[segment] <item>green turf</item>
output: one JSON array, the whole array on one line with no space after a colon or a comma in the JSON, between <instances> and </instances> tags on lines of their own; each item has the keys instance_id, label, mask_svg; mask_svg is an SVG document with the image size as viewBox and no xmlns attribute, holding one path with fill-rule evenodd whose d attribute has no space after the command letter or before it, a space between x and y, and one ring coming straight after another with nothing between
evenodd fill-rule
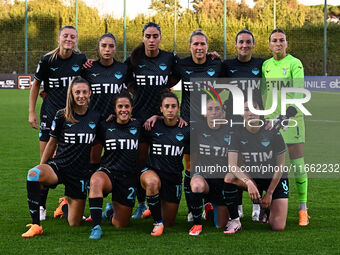
<instances>
[{"instance_id":1,"label":"green turf","mask_svg":"<svg viewBox=\"0 0 340 255\"><path fill-rule=\"evenodd\" d=\"M311 179L309 189L309 212L312 217L310 226L302 228L297 225L297 209L298 205L293 182L291 182L291 194L289 202L289 211L286 230L282 232L274 232L270 230L268 225L256 224L250 220L251 208L247 193L244 193L245 217L242 221L244 231L228 237L209 223L204 223L204 231L199 237L192 237L187 234L190 226L186 221L186 213L184 196L181 203L175 227L166 228L162 237L151 237L152 219L142 220L132 220L128 228L116 229L107 222L103 222L103 238L97 242L88 239L91 227L90 223L85 223L80 227L70 228L64 220L53 220L53 211L56 207L58 197L63 194L63 186L51 191L47 200L48 218L43 224L45 234L31 239L22 239L21 234L26 230L25 225L30 222L26 198L26 178L27 170L39 163L38 131L30 128L28 122L28 91L16 90L0 90L0 114L1 118L0 127L0 192L1 196L0 213L0 254L136 254L319 254L340 254L339 238L340 234L340 208L339 179ZM314 116L306 118L307 142L305 147L306 163L340 163L339 150L339 140L340 122L321 123L313 120L335 120L340 121L339 112L340 93L332 92L312 92L312 101L308 104L308 108ZM84 214L89 215L88 208Z\"/></svg>"}]
</instances>

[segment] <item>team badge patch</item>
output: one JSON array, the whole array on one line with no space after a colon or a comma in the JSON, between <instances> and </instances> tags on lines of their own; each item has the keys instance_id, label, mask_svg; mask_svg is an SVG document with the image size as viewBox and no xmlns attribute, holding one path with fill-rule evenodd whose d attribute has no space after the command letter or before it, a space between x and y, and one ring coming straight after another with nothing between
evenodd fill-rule
<instances>
[{"instance_id":1,"label":"team badge patch","mask_svg":"<svg viewBox=\"0 0 340 255\"><path fill-rule=\"evenodd\" d=\"M93 122L89 122L89 124L88 124L91 129L94 129L96 126L97 125Z\"/></svg>"},{"instance_id":2,"label":"team badge patch","mask_svg":"<svg viewBox=\"0 0 340 255\"><path fill-rule=\"evenodd\" d=\"M186 72L189 76L193 71L186 71Z\"/></svg>"},{"instance_id":3,"label":"team badge patch","mask_svg":"<svg viewBox=\"0 0 340 255\"><path fill-rule=\"evenodd\" d=\"M165 64L161 64L160 63L159 68L163 71L167 69L167 65Z\"/></svg>"},{"instance_id":4,"label":"team badge patch","mask_svg":"<svg viewBox=\"0 0 340 255\"><path fill-rule=\"evenodd\" d=\"M252 72L254 75L258 75L260 71L259 70L258 68L254 68L253 70L252 68Z\"/></svg>"},{"instance_id":5,"label":"team badge patch","mask_svg":"<svg viewBox=\"0 0 340 255\"><path fill-rule=\"evenodd\" d=\"M230 141L230 136L225 136L224 139L224 141L228 143L229 145Z\"/></svg>"},{"instance_id":6,"label":"team badge patch","mask_svg":"<svg viewBox=\"0 0 340 255\"><path fill-rule=\"evenodd\" d=\"M246 140L241 140L241 144L243 144L244 145L248 143L248 141Z\"/></svg>"},{"instance_id":7,"label":"team badge patch","mask_svg":"<svg viewBox=\"0 0 340 255\"><path fill-rule=\"evenodd\" d=\"M290 69L288 68L282 68L283 72L283 75L286 75L288 70Z\"/></svg>"},{"instance_id":8,"label":"team badge patch","mask_svg":"<svg viewBox=\"0 0 340 255\"><path fill-rule=\"evenodd\" d=\"M117 72L116 71L115 76L117 79L121 79L123 75L122 74L121 72Z\"/></svg>"},{"instance_id":9,"label":"team badge patch","mask_svg":"<svg viewBox=\"0 0 340 255\"><path fill-rule=\"evenodd\" d=\"M270 141L268 141L264 140L266 141L261 141L261 144L265 147L267 147L270 143Z\"/></svg>"},{"instance_id":10,"label":"team badge patch","mask_svg":"<svg viewBox=\"0 0 340 255\"><path fill-rule=\"evenodd\" d=\"M184 135L182 133L178 133L176 136L176 138L178 141L182 141L184 139Z\"/></svg>"},{"instance_id":11,"label":"team badge patch","mask_svg":"<svg viewBox=\"0 0 340 255\"><path fill-rule=\"evenodd\" d=\"M215 70L213 69L209 69L207 72L209 76L213 76L215 74Z\"/></svg>"},{"instance_id":12,"label":"team badge patch","mask_svg":"<svg viewBox=\"0 0 340 255\"><path fill-rule=\"evenodd\" d=\"M72 68L73 71L76 72L80 69L80 66L78 65L73 65Z\"/></svg>"},{"instance_id":13,"label":"team badge patch","mask_svg":"<svg viewBox=\"0 0 340 255\"><path fill-rule=\"evenodd\" d=\"M133 127L129 129L130 133L134 135L137 133L137 129L134 127Z\"/></svg>"}]
</instances>

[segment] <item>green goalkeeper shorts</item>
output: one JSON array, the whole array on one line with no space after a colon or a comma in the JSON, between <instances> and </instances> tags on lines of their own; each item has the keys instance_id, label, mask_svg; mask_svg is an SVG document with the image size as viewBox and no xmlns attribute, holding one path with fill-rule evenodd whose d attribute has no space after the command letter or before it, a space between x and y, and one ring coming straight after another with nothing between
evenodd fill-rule
<instances>
[{"instance_id":1,"label":"green goalkeeper shorts","mask_svg":"<svg viewBox=\"0 0 340 255\"><path fill-rule=\"evenodd\" d=\"M281 129L281 133L286 144L290 144L305 143L305 131L304 118L295 118L293 119L297 121L297 126L293 127L289 127L285 130ZM290 121L289 126L293 126L295 122Z\"/></svg>"}]
</instances>

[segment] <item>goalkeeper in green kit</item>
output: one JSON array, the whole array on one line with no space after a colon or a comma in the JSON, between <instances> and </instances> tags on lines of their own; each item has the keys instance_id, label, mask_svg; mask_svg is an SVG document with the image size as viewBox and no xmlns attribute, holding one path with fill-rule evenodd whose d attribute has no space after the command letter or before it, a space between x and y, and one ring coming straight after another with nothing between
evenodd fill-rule
<instances>
[{"instance_id":1,"label":"goalkeeper in green kit","mask_svg":"<svg viewBox=\"0 0 340 255\"><path fill-rule=\"evenodd\" d=\"M272 52L273 57L265 61L262 67L262 74L266 81L262 85L262 93L265 104L265 109L271 108L273 101L273 89L274 87L278 89L278 106L275 112L267 116L268 119L274 119L276 116L281 114L280 108L281 104L281 90L282 86L298 88L304 88L304 73L303 66L300 60L286 53L287 45L286 33L280 29L276 29L271 32L269 39L269 47ZM309 217L307 211L307 198L308 178L304 168L304 153L305 129L303 113L298 109L298 110L296 115L289 124L289 126L294 126L295 122L295 127L288 127L285 131L281 129L281 133L288 148L289 155L294 173L299 202L299 226L305 226L309 224ZM287 93L287 98L302 98L302 93L291 93Z\"/></svg>"}]
</instances>

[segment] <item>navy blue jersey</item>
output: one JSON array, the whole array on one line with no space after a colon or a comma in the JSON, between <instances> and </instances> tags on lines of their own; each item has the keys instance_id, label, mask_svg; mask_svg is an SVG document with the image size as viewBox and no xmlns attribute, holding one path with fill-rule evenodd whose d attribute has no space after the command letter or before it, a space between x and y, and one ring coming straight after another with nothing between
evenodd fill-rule
<instances>
[{"instance_id":1,"label":"navy blue jersey","mask_svg":"<svg viewBox=\"0 0 340 255\"><path fill-rule=\"evenodd\" d=\"M184 153L188 153L189 148L190 132L189 126L184 127L180 128L177 125L173 126L169 126L165 125L164 120L158 120L155 124L151 131L145 131L144 135L146 140L150 145L150 152L146 164L147 168L157 171L174 175L179 175L180 177L183 169L182 159Z\"/></svg>"},{"instance_id":2,"label":"navy blue jersey","mask_svg":"<svg viewBox=\"0 0 340 255\"><path fill-rule=\"evenodd\" d=\"M211 83L211 78L216 78L221 76L222 72L222 62L216 59L212 60L208 55L206 63L201 64L197 64L193 61L192 56L190 56L183 59L178 60L178 62L175 66L175 70L174 73L178 78L182 80L182 93L181 112L181 116L184 120L189 121L190 119L190 107L191 105L193 111L200 113L200 105L201 105L200 101L194 102L190 105L190 96L190 92L197 91L204 86L202 84L194 83L189 80L192 78L202 78L202 82L205 82L204 78L209 78L207 84ZM210 88L205 88L208 90ZM215 84L211 84L212 86Z\"/></svg>"},{"instance_id":3,"label":"navy blue jersey","mask_svg":"<svg viewBox=\"0 0 340 255\"><path fill-rule=\"evenodd\" d=\"M50 135L58 140L58 144L56 156L53 160L59 167L68 169L74 173L74 176L82 177L83 175L88 174L91 148L97 132L97 128L100 121L100 117L99 113L89 110L83 115L74 114L75 119L79 122L75 123L70 123L65 120L63 110L58 111L52 123Z\"/></svg>"},{"instance_id":4,"label":"navy blue jersey","mask_svg":"<svg viewBox=\"0 0 340 255\"><path fill-rule=\"evenodd\" d=\"M51 62L50 59L51 55L45 55L40 61L37 68L34 78L39 81L43 83L43 87L47 94L47 95L43 102L42 107L42 111L47 115L47 119L52 120L58 110L65 108L66 104L67 90L69 84L73 78L80 75L82 65L86 62L86 58L84 54L71 53L73 54L68 58L64 60L57 55Z\"/></svg>"},{"instance_id":5,"label":"navy blue jersey","mask_svg":"<svg viewBox=\"0 0 340 255\"><path fill-rule=\"evenodd\" d=\"M235 129L235 131L231 137L231 141L229 151L234 152L238 152L241 156L243 161L246 166L277 166L277 155L285 152L285 145L284 141L280 132L274 129L272 130L266 130L262 127L256 134L250 133L245 127L240 129Z\"/></svg>"},{"instance_id":6,"label":"navy blue jersey","mask_svg":"<svg viewBox=\"0 0 340 255\"><path fill-rule=\"evenodd\" d=\"M104 151L105 151L100 163L100 166L109 170L112 172L123 173L130 173L137 174L137 166L138 146L141 130L141 123L137 120L133 120L126 124L118 124L115 120L107 123L104 119L100 124L99 128L98 139L104 146Z\"/></svg>"},{"instance_id":7,"label":"navy blue jersey","mask_svg":"<svg viewBox=\"0 0 340 255\"><path fill-rule=\"evenodd\" d=\"M224 76L228 78L245 78L250 79L255 78L262 79L262 65L265 59L259 58L254 58L252 57L250 61L246 62L242 62L237 59L239 58L229 59L223 61ZM233 113L233 99L232 94L229 94L229 99L225 102L226 108L226 115L228 119L233 118L236 121L241 121L241 116L234 116L232 117ZM253 96L262 106L262 99L260 89L260 83L259 87L253 90L254 92ZM248 86L238 85L238 86L243 92L246 99L247 95ZM250 83L245 83L248 84Z\"/></svg>"},{"instance_id":8,"label":"navy blue jersey","mask_svg":"<svg viewBox=\"0 0 340 255\"><path fill-rule=\"evenodd\" d=\"M195 160L195 165L204 165L206 166L213 165L228 166L228 152L232 135L234 131L227 125L222 125L217 129L211 129L205 120L204 122L196 123L192 124L191 137L191 147L190 151L192 156Z\"/></svg>"},{"instance_id":9,"label":"navy blue jersey","mask_svg":"<svg viewBox=\"0 0 340 255\"><path fill-rule=\"evenodd\" d=\"M246 62L242 62L237 59L239 58L229 59L223 61L223 69L225 73L224 75L225 77L236 78L262 78L262 65L264 61L264 59L260 58L256 58L252 57L250 61Z\"/></svg>"},{"instance_id":10,"label":"navy blue jersey","mask_svg":"<svg viewBox=\"0 0 340 255\"><path fill-rule=\"evenodd\" d=\"M106 117L114 112L114 107L113 98L115 94L119 94L122 90L127 88L125 84L127 77L127 65L122 63L115 60L113 64L109 66L104 66L98 61L93 62L93 66L91 68L83 69L82 76L89 82L91 86L92 94L89 107L94 110L98 112L102 115Z\"/></svg>"},{"instance_id":11,"label":"navy blue jersey","mask_svg":"<svg viewBox=\"0 0 340 255\"><path fill-rule=\"evenodd\" d=\"M139 59L137 65L133 66L129 57L126 61L128 65L132 78L134 91L132 116L142 121L143 122L151 116L159 113L159 108L161 103L160 96L164 89L168 88L169 79L173 71L174 66L177 61L177 57L172 53L161 50L160 49L157 57L151 58L146 56L143 51L143 57Z\"/></svg>"}]
</instances>

